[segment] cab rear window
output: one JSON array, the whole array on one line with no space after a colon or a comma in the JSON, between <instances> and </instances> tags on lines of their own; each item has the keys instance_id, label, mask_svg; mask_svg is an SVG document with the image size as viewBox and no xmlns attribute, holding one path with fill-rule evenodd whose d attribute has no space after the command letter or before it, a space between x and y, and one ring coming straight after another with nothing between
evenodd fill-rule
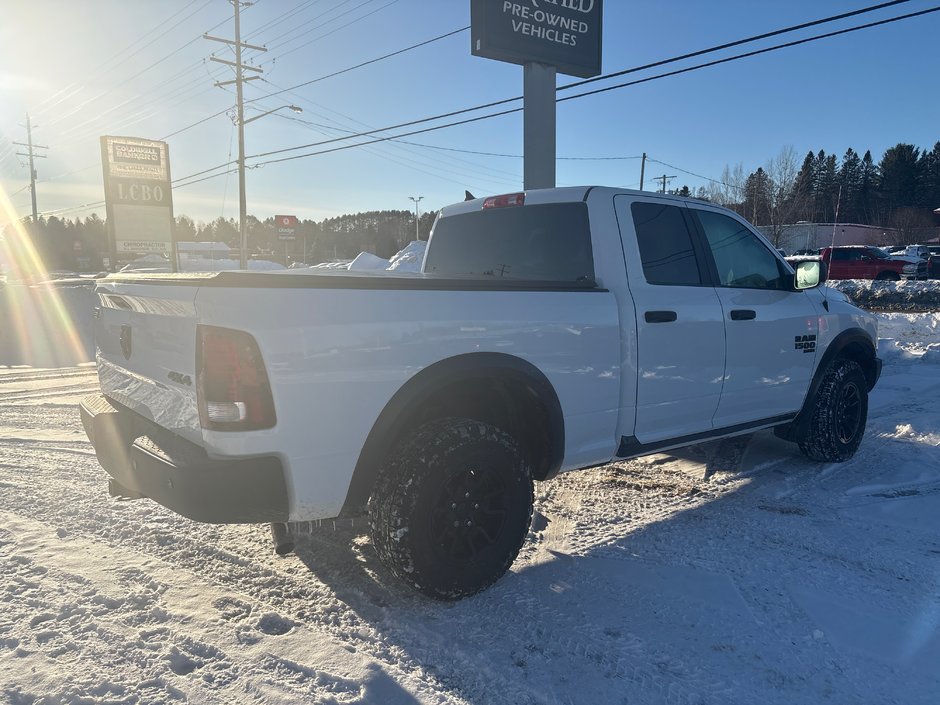
<instances>
[{"instance_id":1,"label":"cab rear window","mask_svg":"<svg viewBox=\"0 0 940 705\"><path fill-rule=\"evenodd\" d=\"M425 267L425 272L448 276L498 277L527 280L570 282L594 281L593 258L587 208L585 203L562 203L488 209L439 218L435 226L429 243Z\"/></svg>"}]
</instances>

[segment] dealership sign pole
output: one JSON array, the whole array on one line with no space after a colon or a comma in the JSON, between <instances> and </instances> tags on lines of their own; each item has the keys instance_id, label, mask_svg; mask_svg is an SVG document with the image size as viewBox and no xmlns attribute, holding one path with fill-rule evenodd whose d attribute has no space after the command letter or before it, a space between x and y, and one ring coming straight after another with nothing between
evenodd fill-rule
<instances>
[{"instance_id":1,"label":"dealership sign pole","mask_svg":"<svg viewBox=\"0 0 940 705\"><path fill-rule=\"evenodd\" d=\"M170 258L173 270L177 270L176 261L171 183L168 146L166 142L128 137L102 136L100 140L105 193L108 237L111 251L111 266L115 267L120 256L129 257L148 254L161 254Z\"/></svg>"},{"instance_id":2,"label":"dealership sign pole","mask_svg":"<svg viewBox=\"0 0 940 705\"><path fill-rule=\"evenodd\" d=\"M471 0L471 51L472 55L524 65L524 137L524 189L555 187L556 138L556 72L586 78L601 74L603 0Z\"/></svg>"}]
</instances>

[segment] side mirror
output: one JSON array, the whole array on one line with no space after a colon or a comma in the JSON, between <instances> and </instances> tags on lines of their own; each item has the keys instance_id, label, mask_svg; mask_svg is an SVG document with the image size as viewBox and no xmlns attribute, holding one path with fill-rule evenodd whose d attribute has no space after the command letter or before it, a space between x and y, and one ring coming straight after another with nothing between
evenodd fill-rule
<instances>
[{"instance_id":1,"label":"side mirror","mask_svg":"<svg viewBox=\"0 0 940 705\"><path fill-rule=\"evenodd\" d=\"M810 260L806 261L801 261L796 264L794 279L795 287L797 291L814 288L820 285L824 279L823 265L821 261L815 260Z\"/></svg>"}]
</instances>

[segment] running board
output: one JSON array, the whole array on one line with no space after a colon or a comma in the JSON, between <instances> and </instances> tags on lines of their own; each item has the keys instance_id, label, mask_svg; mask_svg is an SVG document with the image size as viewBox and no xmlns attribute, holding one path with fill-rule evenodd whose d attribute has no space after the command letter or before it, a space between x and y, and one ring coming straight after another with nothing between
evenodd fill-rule
<instances>
[{"instance_id":1,"label":"running board","mask_svg":"<svg viewBox=\"0 0 940 705\"><path fill-rule=\"evenodd\" d=\"M788 423L794 420L798 414L792 413L763 419L751 422L665 440L642 444L635 436L622 436L616 457L620 459L635 457L686 446L709 440L743 434Z\"/></svg>"}]
</instances>

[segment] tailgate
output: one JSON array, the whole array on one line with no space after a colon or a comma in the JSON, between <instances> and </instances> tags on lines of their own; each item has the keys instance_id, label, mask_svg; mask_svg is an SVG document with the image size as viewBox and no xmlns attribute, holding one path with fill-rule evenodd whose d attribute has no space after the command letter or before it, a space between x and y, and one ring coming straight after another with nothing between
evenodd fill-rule
<instances>
[{"instance_id":1,"label":"tailgate","mask_svg":"<svg viewBox=\"0 0 940 705\"><path fill-rule=\"evenodd\" d=\"M95 333L99 379L102 391L109 398L191 441L200 442L202 438L195 388L196 326L194 301L199 286L153 280L138 283L114 282L104 279L97 285L98 307L95 313Z\"/></svg>"}]
</instances>

